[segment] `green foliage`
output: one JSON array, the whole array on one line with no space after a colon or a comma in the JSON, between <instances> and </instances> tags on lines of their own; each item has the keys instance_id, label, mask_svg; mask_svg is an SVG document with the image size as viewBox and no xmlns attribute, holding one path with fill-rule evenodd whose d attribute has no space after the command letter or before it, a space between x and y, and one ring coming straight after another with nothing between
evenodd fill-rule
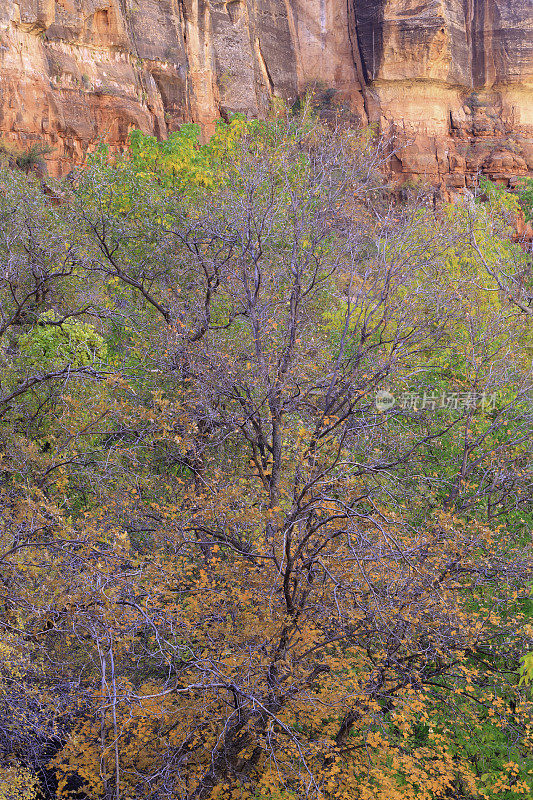
<instances>
[{"instance_id":1,"label":"green foliage","mask_svg":"<svg viewBox=\"0 0 533 800\"><path fill-rule=\"evenodd\" d=\"M521 181L518 185L517 192L520 204L524 212L527 221L533 221L533 178L528 178Z\"/></svg>"},{"instance_id":2,"label":"green foliage","mask_svg":"<svg viewBox=\"0 0 533 800\"><path fill-rule=\"evenodd\" d=\"M35 143L26 149L21 148L12 143L5 140L0 140L0 155L6 156L10 163L18 168L27 174L33 171L41 171L45 169L45 164L44 157L52 152L53 148L47 144L39 143Z\"/></svg>"},{"instance_id":3,"label":"green foliage","mask_svg":"<svg viewBox=\"0 0 533 800\"><path fill-rule=\"evenodd\" d=\"M30 366L45 369L49 367L61 367L67 364L77 367L86 366L96 361L106 360L107 348L103 338L99 335L91 324L74 319L59 321L56 313L52 310L40 315L36 325L27 333L18 338L22 360Z\"/></svg>"},{"instance_id":4,"label":"green foliage","mask_svg":"<svg viewBox=\"0 0 533 800\"><path fill-rule=\"evenodd\" d=\"M241 116L235 115L229 123L218 121L214 133L205 144L200 143L201 130L199 125L191 123L183 124L179 131L171 133L166 140L160 141L137 130L131 132L129 140L129 156L135 172L141 177L157 176L164 185L177 187L182 190L190 189L194 187L215 188L223 170L225 156L232 152L245 134L254 132L260 123L248 122Z\"/></svg>"},{"instance_id":5,"label":"green foliage","mask_svg":"<svg viewBox=\"0 0 533 800\"><path fill-rule=\"evenodd\" d=\"M533 682L533 653L529 652L521 658L520 673L520 683L523 684L528 685Z\"/></svg>"},{"instance_id":6,"label":"green foliage","mask_svg":"<svg viewBox=\"0 0 533 800\"><path fill-rule=\"evenodd\" d=\"M523 210L526 221L533 221L533 178L525 178L519 181L512 192L504 188L498 186L486 178L480 178L479 183L479 187L484 194L491 200L496 200L500 203L504 203L508 209L514 210L520 208Z\"/></svg>"}]
</instances>

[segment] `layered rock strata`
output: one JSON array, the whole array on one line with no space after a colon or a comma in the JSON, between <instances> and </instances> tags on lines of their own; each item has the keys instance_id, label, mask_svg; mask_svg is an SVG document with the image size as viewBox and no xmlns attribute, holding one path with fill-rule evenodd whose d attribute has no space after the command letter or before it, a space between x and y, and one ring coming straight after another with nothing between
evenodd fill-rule
<instances>
[{"instance_id":1,"label":"layered rock strata","mask_svg":"<svg viewBox=\"0 0 533 800\"><path fill-rule=\"evenodd\" d=\"M57 175L66 171L102 138L117 146L124 142L129 130L136 127L163 137L187 120L199 121L208 135L215 118L235 110L254 117L265 113L274 95L291 102L307 88L313 86L324 104L341 104L357 123L374 123L393 138L396 148L393 167L401 178L424 178L452 190L467 186L479 171L512 182L533 171L533 2L527 0L195 0L2 0L0 8L0 136L26 145L41 141L52 146L49 169Z\"/></svg>"}]
</instances>

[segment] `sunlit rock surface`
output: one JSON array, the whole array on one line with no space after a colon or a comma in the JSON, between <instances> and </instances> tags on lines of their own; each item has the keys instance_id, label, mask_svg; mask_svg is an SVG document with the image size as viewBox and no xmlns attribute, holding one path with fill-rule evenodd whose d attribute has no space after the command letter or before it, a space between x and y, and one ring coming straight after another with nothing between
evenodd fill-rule
<instances>
[{"instance_id":1,"label":"sunlit rock surface","mask_svg":"<svg viewBox=\"0 0 533 800\"><path fill-rule=\"evenodd\" d=\"M533 170L533 4L531 0L347 0L150 0L2 0L0 7L0 134L7 139L27 144L44 141L53 148L48 167L56 174L63 173L101 139L119 146L134 126L163 137L187 120L199 121L208 134L215 118L237 110L253 117L265 112L273 95L291 101L311 86L326 105L342 104L354 121L372 122L393 136L398 149L392 165L400 178L426 178L453 191L468 185L479 171L511 182Z\"/></svg>"}]
</instances>

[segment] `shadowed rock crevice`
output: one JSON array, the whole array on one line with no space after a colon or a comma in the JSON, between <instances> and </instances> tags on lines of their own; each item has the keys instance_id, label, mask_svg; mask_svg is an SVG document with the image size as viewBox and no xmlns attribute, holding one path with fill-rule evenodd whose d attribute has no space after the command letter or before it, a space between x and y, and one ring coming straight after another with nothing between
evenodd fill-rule
<instances>
[{"instance_id":1,"label":"shadowed rock crevice","mask_svg":"<svg viewBox=\"0 0 533 800\"><path fill-rule=\"evenodd\" d=\"M384 19L384 13L387 0L374 0L370 2L366 0L351 0L353 3L357 43L361 59L364 78L367 83L376 78L380 69L383 53Z\"/></svg>"},{"instance_id":2,"label":"shadowed rock crevice","mask_svg":"<svg viewBox=\"0 0 533 800\"><path fill-rule=\"evenodd\" d=\"M480 88L489 85L506 71L506 60L505 45L502 27L502 20L496 0L474 0L474 12L472 22L472 75L474 88Z\"/></svg>"}]
</instances>

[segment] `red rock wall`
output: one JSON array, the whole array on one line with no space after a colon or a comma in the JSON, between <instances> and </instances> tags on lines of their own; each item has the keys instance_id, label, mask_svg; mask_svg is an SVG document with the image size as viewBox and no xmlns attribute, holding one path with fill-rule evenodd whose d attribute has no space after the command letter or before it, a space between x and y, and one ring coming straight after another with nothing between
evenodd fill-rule
<instances>
[{"instance_id":1,"label":"red rock wall","mask_svg":"<svg viewBox=\"0 0 533 800\"><path fill-rule=\"evenodd\" d=\"M533 170L533 4L528 0L232 0L0 0L0 135L26 145L44 140L55 149L49 160L51 172L63 173L101 138L119 146L134 126L162 137L188 119L201 122L207 131L221 112L240 111L255 117L265 112L273 94L291 100L311 85L329 102L342 103L359 122L375 122L395 137L399 148L394 167L402 178L424 177L453 191L468 185L479 171L512 181Z\"/></svg>"},{"instance_id":2,"label":"red rock wall","mask_svg":"<svg viewBox=\"0 0 533 800\"><path fill-rule=\"evenodd\" d=\"M365 70L367 93L372 101L371 115L384 129L398 130L401 140L408 143L400 153L398 170L408 176L422 175L451 189L465 187L480 170L494 178L515 179L533 170L533 3L529 0L391 0L369 3L365 0L353 0L355 4L355 30Z\"/></svg>"}]
</instances>

